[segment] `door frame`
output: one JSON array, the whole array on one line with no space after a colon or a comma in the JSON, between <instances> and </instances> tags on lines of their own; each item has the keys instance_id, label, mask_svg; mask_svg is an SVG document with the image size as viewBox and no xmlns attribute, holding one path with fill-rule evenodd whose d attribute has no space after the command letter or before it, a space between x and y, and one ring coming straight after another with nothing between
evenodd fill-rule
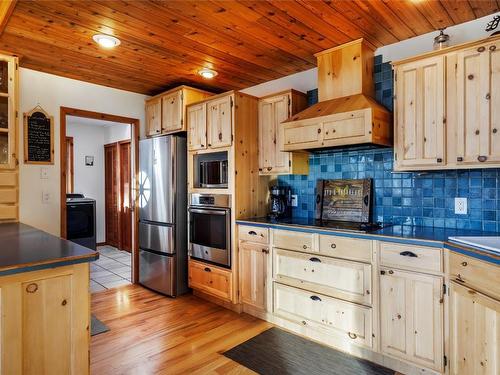
<instances>
[{"instance_id":1,"label":"door frame","mask_svg":"<svg viewBox=\"0 0 500 375\"><path fill-rule=\"evenodd\" d=\"M133 199L133 207L134 219L133 226L132 257L132 281L134 284L138 283L138 213L139 183L138 179L139 173L139 141L140 123L139 119L73 108L60 106L60 111L60 204L60 236L65 239L67 235L66 220L66 173L66 117L70 116L116 122L131 126L131 144L133 151L131 155L134 161L134 169L133 173L135 193L132 193Z\"/></svg>"}]
</instances>

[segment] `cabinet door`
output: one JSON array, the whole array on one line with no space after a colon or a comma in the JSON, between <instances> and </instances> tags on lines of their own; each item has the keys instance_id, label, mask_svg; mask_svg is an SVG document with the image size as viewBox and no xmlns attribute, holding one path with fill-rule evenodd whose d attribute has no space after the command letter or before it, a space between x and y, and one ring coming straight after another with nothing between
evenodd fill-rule
<instances>
[{"instance_id":1,"label":"cabinet door","mask_svg":"<svg viewBox=\"0 0 500 375\"><path fill-rule=\"evenodd\" d=\"M442 371L443 355L443 315L442 292L443 279L440 277L396 270L383 269L381 272L380 285L381 346L383 352L438 371Z\"/></svg>"},{"instance_id":2,"label":"cabinet door","mask_svg":"<svg viewBox=\"0 0 500 375\"><path fill-rule=\"evenodd\" d=\"M16 168L17 159L16 130L16 107L17 107L15 90L17 77L15 73L17 71L16 64L16 59L12 57L0 56L0 169L12 169Z\"/></svg>"},{"instance_id":3,"label":"cabinet door","mask_svg":"<svg viewBox=\"0 0 500 375\"><path fill-rule=\"evenodd\" d=\"M241 242L239 246L240 254L240 270L241 268L240 280L241 302L248 304L260 309L265 310L266 304L266 288L267 264L269 249L268 247L258 244L254 244L245 242Z\"/></svg>"},{"instance_id":4,"label":"cabinet door","mask_svg":"<svg viewBox=\"0 0 500 375\"><path fill-rule=\"evenodd\" d=\"M146 132L147 136L159 135L161 132L161 117L162 113L161 106L161 97L153 100L146 102Z\"/></svg>"},{"instance_id":5,"label":"cabinet door","mask_svg":"<svg viewBox=\"0 0 500 375\"><path fill-rule=\"evenodd\" d=\"M322 147L322 122L312 121L310 123L304 124L283 124L284 149L289 151L300 150L313 147Z\"/></svg>"},{"instance_id":6,"label":"cabinet door","mask_svg":"<svg viewBox=\"0 0 500 375\"><path fill-rule=\"evenodd\" d=\"M470 374L481 375L496 375L500 373L500 302L485 296L473 290L452 282L450 290L450 373L454 375L466 375Z\"/></svg>"},{"instance_id":7,"label":"cabinet door","mask_svg":"<svg viewBox=\"0 0 500 375\"><path fill-rule=\"evenodd\" d=\"M188 146L189 150L196 150L205 149L207 144L207 133L206 108L206 104L204 103L202 104L189 106L187 110L188 136Z\"/></svg>"},{"instance_id":8,"label":"cabinet door","mask_svg":"<svg viewBox=\"0 0 500 375\"><path fill-rule=\"evenodd\" d=\"M183 130L183 111L182 94L182 90L173 93L162 97L162 132L166 133Z\"/></svg>"},{"instance_id":9,"label":"cabinet door","mask_svg":"<svg viewBox=\"0 0 500 375\"><path fill-rule=\"evenodd\" d=\"M208 147L213 148L226 147L232 145L232 97L229 96L207 103L208 119L207 117L208 135Z\"/></svg>"},{"instance_id":10,"label":"cabinet door","mask_svg":"<svg viewBox=\"0 0 500 375\"><path fill-rule=\"evenodd\" d=\"M290 116L290 95L284 95L277 98L273 105L275 133L274 150L274 172L279 173L290 173L290 153L281 151L280 149L284 143L284 130L281 124L284 121Z\"/></svg>"},{"instance_id":11,"label":"cabinet door","mask_svg":"<svg viewBox=\"0 0 500 375\"><path fill-rule=\"evenodd\" d=\"M396 148L396 165L400 167L411 167L444 165L446 152L445 131L445 96L444 92L445 88L444 56L440 56L399 66L396 72Z\"/></svg>"},{"instance_id":12,"label":"cabinet door","mask_svg":"<svg viewBox=\"0 0 500 375\"><path fill-rule=\"evenodd\" d=\"M232 291L231 286L231 272L227 270L209 265L204 263L193 261L189 261L188 266L188 277L189 287L200 290L225 300L231 300L231 295Z\"/></svg>"},{"instance_id":13,"label":"cabinet door","mask_svg":"<svg viewBox=\"0 0 500 375\"><path fill-rule=\"evenodd\" d=\"M500 105L500 42L484 45L459 52L457 56L457 143L457 164L469 164L496 163L500 162Z\"/></svg>"}]
</instances>

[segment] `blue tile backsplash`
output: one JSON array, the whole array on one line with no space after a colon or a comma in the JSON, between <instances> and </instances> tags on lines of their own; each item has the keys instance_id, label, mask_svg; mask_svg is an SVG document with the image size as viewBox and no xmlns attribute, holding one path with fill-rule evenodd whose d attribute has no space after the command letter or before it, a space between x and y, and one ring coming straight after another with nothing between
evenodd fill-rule
<instances>
[{"instance_id":1,"label":"blue tile backsplash","mask_svg":"<svg viewBox=\"0 0 500 375\"><path fill-rule=\"evenodd\" d=\"M298 206L291 209L294 217L315 217L315 188L317 179L352 179L371 178L373 182L372 221L397 224L419 225L443 228L470 229L489 231L500 231L500 201L500 169L438 171L423 173L393 173L393 150L385 148L362 150L348 149L310 154L310 175L287 175L278 177L278 184L291 186L292 194L298 194ZM382 63L378 55L375 59L375 70L376 100L392 111L392 96L393 90L392 73L389 63ZM464 215L454 215L454 197L468 197L468 213ZM317 91L308 92L309 103L314 104L317 100Z\"/></svg>"}]
</instances>

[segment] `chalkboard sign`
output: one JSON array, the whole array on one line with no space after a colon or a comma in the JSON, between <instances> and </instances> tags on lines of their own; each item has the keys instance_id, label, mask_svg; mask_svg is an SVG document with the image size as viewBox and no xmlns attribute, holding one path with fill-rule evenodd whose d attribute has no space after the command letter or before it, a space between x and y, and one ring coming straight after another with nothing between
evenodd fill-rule
<instances>
[{"instance_id":1,"label":"chalkboard sign","mask_svg":"<svg viewBox=\"0 0 500 375\"><path fill-rule=\"evenodd\" d=\"M27 164L54 164L54 159L53 118L46 113L40 106L36 108L24 115L24 162Z\"/></svg>"},{"instance_id":2,"label":"chalkboard sign","mask_svg":"<svg viewBox=\"0 0 500 375\"><path fill-rule=\"evenodd\" d=\"M316 191L316 218L324 220L352 221L365 223L369 221L371 186L371 179L362 179L356 180L352 179L350 180L318 180Z\"/></svg>"}]
</instances>

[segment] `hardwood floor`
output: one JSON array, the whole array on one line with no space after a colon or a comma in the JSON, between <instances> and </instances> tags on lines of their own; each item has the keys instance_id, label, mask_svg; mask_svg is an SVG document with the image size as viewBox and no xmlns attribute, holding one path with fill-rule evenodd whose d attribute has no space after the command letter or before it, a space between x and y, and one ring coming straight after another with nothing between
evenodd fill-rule
<instances>
[{"instance_id":1,"label":"hardwood floor","mask_svg":"<svg viewBox=\"0 0 500 375\"><path fill-rule=\"evenodd\" d=\"M245 314L240 315L191 295L182 296L176 299L166 298L136 285L132 285L97 293L92 295L92 312L110 328L109 332L92 337L91 344L91 374L139 374L143 375L156 374L249 374L254 373L220 354L269 328L271 324Z\"/></svg>"}]
</instances>

